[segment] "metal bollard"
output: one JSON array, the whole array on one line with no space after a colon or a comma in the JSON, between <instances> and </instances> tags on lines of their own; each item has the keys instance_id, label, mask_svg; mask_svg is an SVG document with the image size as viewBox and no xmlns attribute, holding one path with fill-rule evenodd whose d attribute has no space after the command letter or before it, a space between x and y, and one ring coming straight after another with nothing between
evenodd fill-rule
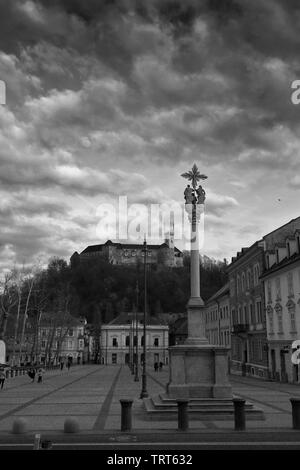
<instances>
[{"instance_id":1,"label":"metal bollard","mask_svg":"<svg viewBox=\"0 0 300 470\"><path fill-rule=\"evenodd\" d=\"M234 409L235 429L236 430L240 431L241 430L245 430L246 426L245 417L245 400L240 398L235 398L233 399Z\"/></svg>"},{"instance_id":2,"label":"metal bollard","mask_svg":"<svg viewBox=\"0 0 300 470\"><path fill-rule=\"evenodd\" d=\"M132 422L131 409L133 401L132 399L122 399L120 400L121 406L121 431L130 431L132 427Z\"/></svg>"},{"instance_id":3,"label":"metal bollard","mask_svg":"<svg viewBox=\"0 0 300 470\"><path fill-rule=\"evenodd\" d=\"M178 411L178 430L186 431L189 427L188 410L188 402L190 402L186 399L177 399Z\"/></svg>"},{"instance_id":4,"label":"metal bollard","mask_svg":"<svg viewBox=\"0 0 300 470\"><path fill-rule=\"evenodd\" d=\"M34 441L33 450L39 450L40 448L40 443L41 435L39 434L35 434Z\"/></svg>"},{"instance_id":5,"label":"metal bollard","mask_svg":"<svg viewBox=\"0 0 300 470\"><path fill-rule=\"evenodd\" d=\"M48 440L43 440L45 441L41 441L41 448L44 450L48 450L52 449L52 441Z\"/></svg>"},{"instance_id":6,"label":"metal bollard","mask_svg":"<svg viewBox=\"0 0 300 470\"><path fill-rule=\"evenodd\" d=\"M293 429L300 429L300 399L298 398L292 398L290 399L292 406L292 415Z\"/></svg>"}]
</instances>

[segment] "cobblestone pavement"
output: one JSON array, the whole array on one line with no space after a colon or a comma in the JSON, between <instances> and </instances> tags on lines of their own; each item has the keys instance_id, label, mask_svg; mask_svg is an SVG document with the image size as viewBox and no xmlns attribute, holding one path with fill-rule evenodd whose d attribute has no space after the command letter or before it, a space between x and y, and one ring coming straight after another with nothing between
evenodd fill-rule
<instances>
[{"instance_id":1,"label":"cobblestone pavement","mask_svg":"<svg viewBox=\"0 0 300 470\"><path fill-rule=\"evenodd\" d=\"M142 385L141 376L138 382L134 382L134 377L127 366L92 365L74 366L68 371L53 370L46 373L42 384L32 383L28 376L19 376L6 380L4 388L0 392L0 437L12 431L13 422L20 417L25 419L28 432L47 432L52 431L63 432L65 418L72 417L77 419L81 431L93 433L119 431L121 423L121 408L119 400L123 398L130 398L134 400L132 410L132 429L152 432L156 430L176 431L177 423L173 421L150 421L146 419L143 402L139 397ZM247 399L263 410L267 419L263 421L249 421L246 429L271 429L292 429L292 420L290 398L294 396L300 397L300 387L296 385L274 383L257 379L235 376L231 376L231 380L234 394ZM147 377L147 389L150 396L163 392L168 381L168 371L155 372L149 369ZM211 431L233 430L233 421L215 421L205 422L190 420L190 430Z\"/></svg>"}]
</instances>

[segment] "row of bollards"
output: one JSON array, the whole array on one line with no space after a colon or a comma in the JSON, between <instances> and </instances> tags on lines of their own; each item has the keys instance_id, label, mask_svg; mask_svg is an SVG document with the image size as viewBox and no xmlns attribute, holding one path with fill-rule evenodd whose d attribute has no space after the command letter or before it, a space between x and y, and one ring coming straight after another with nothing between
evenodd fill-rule
<instances>
[{"instance_id":1,"label":"row of bollards","mask_svg":"<svg viewBox=\"0 0 300 470\"><path fill-rule=\"evenodd\" d=\"M33 448L33 450L51 450L52 448L52 441L48 440L42 440L40 434L35 434Z\"/></svg>"},{"instance_id":2,"label":"row of bollards","mask_svg":"<svg viewBox=\"0 0 300 470\"><path fill-rule=\"evenodd\" d=\"M245 400L241 398L233 398L234 412L234 429L237 431L242 431L246 429L246 419ZM132 428L132 421L131 412L133 400L129 399L120 399L121 407L121 431L130 431ZM183 431L187 431L189 428L189 421L188 406L189 400L185 399L177 399L178 415L178 430ZM300 430L300 398L292 398L290 399L292 406L292 411L293 429L297 429Z\"/></svg>"},{"instance_id":3,"label":"row of bollards","mask_svg":"<svg viewBox=\"0 0 300 470\"><path fill-rule=\"evenodd\" d=\"M245 400L240 398L233 398L234 410L234 429L237 431L242 431L246 429L246 419ZM132 431L132 409L133 399L120 399L121 409L121 431ZM185 399L177 399L178 415L178 430L183 431L187 431L189 428L189 421L188 406L189 400ZM300 430L300 398L291 398L292 410L293 429ZM64 433L76 433L80 430L78 421L74 418L67 418L64 423ZM22 418L18 418L13 423L12 432L15 434L21 434L27 432L27 422ZM37 442L35 442L34 446L40 446ZM38 436L38 433L35 437L38 442ZM46 449L48 444L44 444Z\"/></svg>"}]
</instances>

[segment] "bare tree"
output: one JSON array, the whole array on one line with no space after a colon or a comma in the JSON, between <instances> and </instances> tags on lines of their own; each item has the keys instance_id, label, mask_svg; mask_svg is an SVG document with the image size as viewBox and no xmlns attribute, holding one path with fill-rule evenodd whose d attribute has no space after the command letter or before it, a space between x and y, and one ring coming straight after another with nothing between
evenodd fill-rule
<instances>
[{"instance_id":1,"label":"bare tree","mask_svg":"<svg viewBox=\"0 0 300 470\"><path fill-rule=\"evenodd\" d=\"M11 365L14 366L15 364L16 348L18 337L18 332L20 313L21 309L22 293L23 282L24 270L24 265L21 271L16 268L14 268L14 275L16 288L17 300L17 312L15 317L14 326L14 333L13 348L11 361Z\"/></svg>"},{"instance_id":2,"label":"bare tree","mask_svg":"<svg viewBox=\"0 0 300 470\"><path fill-rule=\"evenodd\" d=\"M28 318L28 314L29 302L31 297L33 286L34 286L35 278L34 274L30 273L27 278L24 279L24 285L27 289L25 306L22 325L19 350L19 359L21 362L22 350L23 350L25 333L26 323Z\"/></svg>"},{"instance_id":3,"label":"bare tree","mask_svg":"<svg viewBox=\"0 0 300 470\"><path fill-rule=\"evenodd\" d=\"M8 318L18 301L18 298L16 294L15 278L15 274L13 270L4 275L4 279L0 284L1 289L0 298L0 307L2 315L0 329L0 339L4 339L6 335L7 323Z\"/></svg>"}]
</instances>

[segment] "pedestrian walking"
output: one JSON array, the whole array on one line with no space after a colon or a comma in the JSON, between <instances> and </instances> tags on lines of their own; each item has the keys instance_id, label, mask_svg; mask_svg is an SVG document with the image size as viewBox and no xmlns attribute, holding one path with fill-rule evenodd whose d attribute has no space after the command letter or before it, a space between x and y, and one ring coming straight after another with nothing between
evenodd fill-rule
<instances>
[{"instance_id":1,"label":"pedestrian walking","mask_svg":"<svg viewBox=\"0 0 300 470\"><path fill-rule=\"evenodd\" d=\"M36 370L33 368L31 368L27 373L28 375L32 380L33 383L35 380Z\"/></svg>"},{"instance_id":2,"label":"pedestrian walking","mask_svg":"<svg viewBox=\"0 0 300 470\"><path fill-rule=\"evenodd\" d=\"M5 382L6 376L4 372L4 369L1 369L0 372L0 381L1 389L2 391Z\"/></svg>"},{"instance_id":3,"label":"pedestrian walking","mask_svg":"<svg viewBox=\"0 0 300 470\"><path fill-rule=\"evenodd\" d=\"M42 381L44 371L41 367L38 371L38 383L41 383Z\"/></svg>"},{"instance_id":4,"label":"pedestrian walking","mask_svg":"<svg viewBox=\"0 0 300 470\"><path fill-rule=\"evenodd\" d=\"M154 364L154 368L155 372L158 371L158 364L156 361Z\"/></svg>"},{"instance_id":5,"label":"pedestrian walking","mask_svg":"<svg viewBox=\"0 0 300 470\"><path fill-rule=\"evenodd\" d=\"M71 366L71 362L69 361L68 360L67 365L68 370L69 370Z\"/></svg>"},{"instance_id":6,"label":"pedestrian walking","mask_svg":"<svg viewBox=\"0 0 300 470\"><path fill-rule=\"evenodd\" d=\"M60 369L63 370L64 366L64 362L62 361L60 365Z\"/></svg>"},{"instance_id":7,"label":"pedestrian walking","mask_svg":"<svg viewBox=\"0 0 300 470\"><path fill-rule=\"evenodd\" d=\"M163 364L161 361L159 364L159 371L162 371L163 365Z\"/></svg>"}]
</instances>

